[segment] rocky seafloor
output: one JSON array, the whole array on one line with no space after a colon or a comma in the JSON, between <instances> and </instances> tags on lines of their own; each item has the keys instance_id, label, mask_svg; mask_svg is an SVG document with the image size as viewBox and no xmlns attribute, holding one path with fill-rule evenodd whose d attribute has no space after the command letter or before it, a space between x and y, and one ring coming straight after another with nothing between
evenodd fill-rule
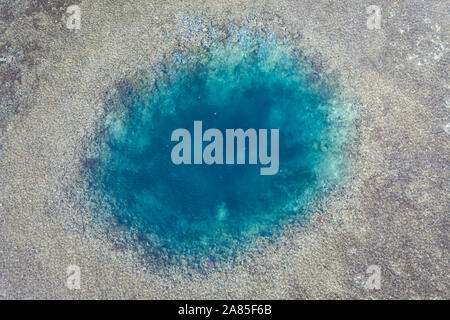
<instances>
[{"instance_id":1,"label":"rocky seafloor","mask_svg":"<svg viewBox=\"0 0 450 320\"><path fill-rule=\"evenodd\" d=\"M5 299L36 298L63 299L101 298L112 299L244 298L291 299L449 299L448 261L449 155L448 13L450 5L444 1L378 1L382 16L381 29L367 29L366 1L253 1L249 3L234 1L131 1L115 5L108 1L68 2L0 1L0 298ZM215 264L207 261L194 266L187 261L174 264L148 259L143 247L129 245L140 239L119 239L123 226L113 219L102 229L88 224L94 212L76 202L83 197L82 189L73 188L80 180L83 170L95 164L86 159L85 141L95 133L96 123L104 114L107 100L146 83L140 80L164 74L164 60L177 53L194 52L201 58L212 42L235 37L239 42L239 32L229 31L244 29L263 37L270 34L295 46L316 70L312 77L335 79L352 102L346 105L355 134L349 144L350 166L339 186L316 204L307 228L289 223L273 240L260 243L261 248L240 258ZM74 4L81 8L81 28L77 31L66 28L63 16L68 6ZM67 269L72 264L81 268L80 290L69 290L66 285ZM374 265L380 267L381 285L378 290L367 288L367 268Z\"/></svg>"}]
</instances>

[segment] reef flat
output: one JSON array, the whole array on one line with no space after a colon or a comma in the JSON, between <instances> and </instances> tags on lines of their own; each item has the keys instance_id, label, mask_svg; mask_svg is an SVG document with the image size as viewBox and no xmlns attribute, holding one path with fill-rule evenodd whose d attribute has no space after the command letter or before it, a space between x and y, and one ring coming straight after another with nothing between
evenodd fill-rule
<instances>
[{"instance_id":1,"label":"reef flat","mask_svg":"<svg viewBox=\"0 0 450 320\"><path fill-rule=\"evenodd\" d=\"M448 26L445 1L378 1L382 16L380 29L367 28L366 1L280 1L234 1L131 1L118 5L105 1L79 2L82 17L80 30L67 29L62 17L70 3L63 1L46 4L25 1L15 4L3 1L0 5L0 233L0 297L4 299L25 298L128 298L264 298L271 299L294 298L407 298L448 299L448 164L449 160L448 127L449 87L448 82ZM296 47L314 71L309 80L330 79L341 85L342 94L351 102L340 105L339 113L354 126L355 135L348 144L349 166L339 184L312 207L308 228L296 223L286 224L276 237L263 240L244 256L216 263L204 259L194 264L184 259L178 264L161 264L159 258L146 259L146 247L129 244L142 242L139 233L125 235L123 224L112 216L102 225L91 224L99 215L94 203L83 203L83 188L73 188L83 180L83 172L98 165L96 159L86 156L86 141L95 137L99 119L109 112L104 106L108 100L149 85L150 80L165 75L164 61L175 53L193 52L201 59L209 59L207 48L218 39L240 40L229 28L243 28L257 35L272 34ZM78 265L81 271L81 285L79 291L66 288L67 266ZM378 291L366 288L367 268L374 265L381 269L381 286Z\"/></svg>"}]
</instances>

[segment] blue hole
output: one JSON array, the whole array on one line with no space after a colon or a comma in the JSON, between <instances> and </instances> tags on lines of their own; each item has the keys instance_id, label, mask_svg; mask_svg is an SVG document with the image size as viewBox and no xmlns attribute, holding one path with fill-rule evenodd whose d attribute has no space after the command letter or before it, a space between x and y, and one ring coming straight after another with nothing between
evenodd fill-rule
<instances>
[{"instance_id":1,"label":"blue hole","mask_svg":"<svg viewBox=\"0 0 450 320\"><path fill-rule=\"evenodd\" d=\"M135 76L128 84L125 99L108 113L101 125L104 129L98 139L99 157L98 165L90 167L94 187L101 202L108 204L108 213L114 216L132 232L138 232L148 245L170 254L195 257L204 256L216 258L228 257L260 236L270 236L290 218L300 220L306 217L309 207L327 190L338 182L344 160L342 149L345 142L342 133L343 127L335 113L335 89L317 75L307 62L302 62L288 46L273 40L248 38L235 42L225 42L206 48L197 48L185 56L176 56L158 76L155 82L146 76ZM203 129L216 128L225 134L225 129L279 129L279 172L273 175L260 175L261 164L253 165L248 164L176 165L171 161L171 152L176 142L171 141L171 133L178 128L185 128L193 134L193 122L202 121Z\"/></svg>"}]
</instances>

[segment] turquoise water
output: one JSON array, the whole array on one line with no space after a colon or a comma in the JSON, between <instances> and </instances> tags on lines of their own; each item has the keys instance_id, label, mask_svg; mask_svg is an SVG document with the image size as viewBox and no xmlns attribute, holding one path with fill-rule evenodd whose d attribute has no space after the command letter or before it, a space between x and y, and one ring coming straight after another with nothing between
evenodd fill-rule
<instances>
[{"instance_id":1,"label":"turquoise water","mask_svg":"<svg viewBox=\"0 0 450 320\"><path fill-rule=\"evenodd\" d=\"M338 182L343 164L342 147L345 141L336 111L335 94L332 88L324 81L311 78L312 71L307 62L299 62L292 50L281 42L249 38L226 42L204 48L196 48L186 56L176 55L154 82L148 79L138 79L139 85L128 91L123 103L118 105L105 118L102 124L103 132L99 137L99 165L91 169L95 189L101 202L108 204L109 212L132 232L138 232L148 245L173 255L206 256L216 259L234 254L236 250L259 236L271 236L288 218L305 219L311 203ZM171 160L171 150L176 143L170 140L172 131L184 127L193 133L193 120L202 120L204 129L217 128L223 132L229 128L279 129L279 171L276 175L260 176L260 165L174 165Z\"/></svg>"}]
</instances>

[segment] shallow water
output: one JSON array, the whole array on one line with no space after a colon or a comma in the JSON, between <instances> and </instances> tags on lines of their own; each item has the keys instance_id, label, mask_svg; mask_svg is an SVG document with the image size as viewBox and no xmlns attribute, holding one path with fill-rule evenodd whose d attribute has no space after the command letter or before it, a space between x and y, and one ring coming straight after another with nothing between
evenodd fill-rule
<instances>
[{"instance_id":1,"label":"shallow water","mask_svg":"<svg viewBox=\"0 0 450 320\"><path fill-rule=\"evenodd\" d=\"M178 57L168 66L163 78L149 89L131 90L126 104L118 107L106 117L102 125L106 129L100 139L100 165L92 169L93 186L100 194L100 201L108 202L113 215L122 223L144 235L149 244L175 254L194 255L205 255L218 258L232 254L236 248L258 236L269 236L289 217L304 218L311 201L338 182L343 164L341 124L336 121L333 88L311 77L312 71L305 61L300 63L288 46L267 40L247 38L243 41L218 44L206 49L196 49L186 57ZM260 165L172 164L171 151L176 143L171 141L171 132L178 128L187 128L193 135L193 123L196 119L203 122L203 132L210 127L223 131L230 128L279 129L279 172L275 175L260 176Z\"/></svg>"}]
</instances>

